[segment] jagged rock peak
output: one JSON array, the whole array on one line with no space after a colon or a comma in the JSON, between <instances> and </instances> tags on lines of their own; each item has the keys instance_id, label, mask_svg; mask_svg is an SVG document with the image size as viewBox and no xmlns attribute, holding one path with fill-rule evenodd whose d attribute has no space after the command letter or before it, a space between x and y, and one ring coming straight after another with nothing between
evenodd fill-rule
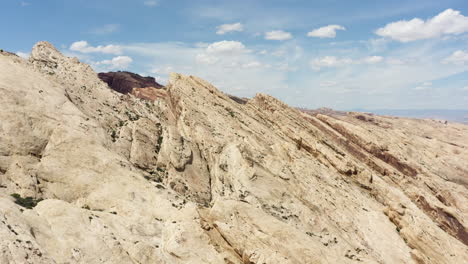
<instances>
[{"instance_id":1,"label":"jagged rock peak","mask_svg":"<svg viewBox=\"0 0 468 264\"><path fill-rule=\"evenodd\" d=\"M57 61L64 58L64 55L57 50L52 44L46 41L42 41L37 43L33 46L31 53L31 59L34 60Z\"/></svg>"}]
</instances>

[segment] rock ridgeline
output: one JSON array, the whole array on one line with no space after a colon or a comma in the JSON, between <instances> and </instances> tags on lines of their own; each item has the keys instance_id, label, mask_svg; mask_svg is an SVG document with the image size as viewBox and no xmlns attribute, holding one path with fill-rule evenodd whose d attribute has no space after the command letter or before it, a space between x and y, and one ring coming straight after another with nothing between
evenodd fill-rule
<instances>
[{"instance_id":1,"label":"rock ridgeline","mask_svg":"<svg viewBox=\"0 0 468 264\"><path fill-rule=\"evenodd\" d=\"M467 217L468 213L468 126L454 123L445 124L426 120L384 117L362 113L335 112L329 109L318 111L299 111L268 95L260 94L249 100L228 96L198 77L172 74L168 86L149 100L140 100L133 90L147 88L131 85L132 92L116 93L87 65L62 55L46 41L35 45L28 61L4 52L0 54L0 235L0 263L297 263L468 263Z\"/></svg>"}]
</instances>

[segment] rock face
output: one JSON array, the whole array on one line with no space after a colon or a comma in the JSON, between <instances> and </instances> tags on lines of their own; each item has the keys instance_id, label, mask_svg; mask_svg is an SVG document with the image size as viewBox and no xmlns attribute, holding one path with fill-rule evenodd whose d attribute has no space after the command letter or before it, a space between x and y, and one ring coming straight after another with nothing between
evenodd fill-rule
<instances>
[{"instance_id":1,"label":"rock face","mask_svg":"<svg viewBox=\"0 0 468 264\"><path fill-rule=\"evenodd\" d=\"M166 92L152 101L143 101L130 94L120 94L111 90L88 65L64 56L48 43L40 42L33 49L29 61L0 53L0 238L0 263L359 263L468 263L467 217L468 213L468 126L423 120L383 117L359 113L302 112L262 93L240 104L198 77L172 74Z\"/></svg>"}]
</instances>

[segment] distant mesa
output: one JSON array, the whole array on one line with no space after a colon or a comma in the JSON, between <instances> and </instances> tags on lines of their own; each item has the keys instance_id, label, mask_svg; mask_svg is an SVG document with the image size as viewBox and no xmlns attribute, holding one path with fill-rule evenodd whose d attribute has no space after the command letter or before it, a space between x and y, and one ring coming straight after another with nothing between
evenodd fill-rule
<instances>
[{"instance_id":1,"label":"distant mesa","mask_svg":"<svg viewBox=\"0 0 468 264\"><path fill-rule=\"evenodd\" d=\"M156 100L156 98L163 96L166 92L161 90L165 87L158 83L157 83L153 77L144 77L138 74L133 73L124 71L119 71L117 72L98 73L98 76L101 80L107 83L111 89L123 94L132 94L140 98L148 100Z\"/></svg>"}]
</instances>

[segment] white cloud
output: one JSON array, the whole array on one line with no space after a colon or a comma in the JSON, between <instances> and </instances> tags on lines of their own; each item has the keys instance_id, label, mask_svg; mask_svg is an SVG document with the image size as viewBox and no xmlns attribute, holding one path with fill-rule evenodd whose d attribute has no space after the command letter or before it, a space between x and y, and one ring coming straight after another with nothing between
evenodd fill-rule
<instances>
[{"instance_id":1,"label":"white cloud","mask_svg":"<svg viewBox=\"0 0 468 264\"><path fill-rule=\"evenodd\" d=\"M345 27L338 25L327 25L329 26L322 27L309 32L308 32L307 36L311 37L326 38L335 38L336 36L336 30L346 30Z\"/></svg>"},{"instance_id":2,"label":"white cloud","mask_svg":"<svg viewBox=\"0 0 468 264\"><path fill-rule=\"evenodd\" d=\"M241 96L253 96L258 92L263 92L271 94L273 90L281 90L287 87L287 72L281 71L276 68L277 63L286 59L269 56L262 56L253 51L240 42L224 42L220 42L199 44L199 43L166 42L162 43L137 43L122 45L123 51L133 57L138 59L138 65L136 61L130 66L135 70L141 67L140 72L147 72L158 78L167 79L168 70L165 66L171 66L173 70L171 71L189 75L194 75L207 80L218 88L226 92ZM256 51L262 50L263 47L254 47Z\"/></svg>"},{"instance_id":3,"label":"white cloud","mask_svg":"<svg viewBox=\"0 0 468 264\"><path fill-rule=\"evenodd\" d=\"M337 85L338 83L335 81L324 81L320 83L319 86L322 87L332 87Z\"/></svg>"},{"instance_id":4,"label":"white cloud","mask_svg":"<svg viewBox=\"0 0 468 264\"><path fill-rule=\"evenodd\" d=\"M424 82L420 85L414 88L414 90L426 90L432 87L432 82L428 81L427 81L425 82Z\"/></svg>"},{"instance_id":5,"label":"white cloud","mask_svg":"<svg viewBox=\"0 0 468 264\"><path fill-rule=\"evenodd\" d=\"M242 68L250 69L251 68L258 68L262 67L262 64L260 62L256 61L251 61L253 62L249 62L242 65Z\"/></svg>"},{"instance_id":6,"label":"white cloud","mask_svg":"<svg viewBox=\"0 0 468 264\"><path fill-rule=\"evenodd\" d=\"M404 60L396 58L389 58L385 61L389 64L392 65L403 65L407 63Z\"/></svg>"},{"instance_id":7,"label":"white cloud","mask_svg":"<svg viewBox=\"0 0 468 264\"><path fill-rule=\"evenodd\" d=\"M451 63L458 65L463 65L466 63L468 63L468 52L462 51L463 50L459 50L457 51L456 51L450 56L442 61L444 64Z\"/></svg>"},{"instance_id":8,"label":"white cloud","mask_svg":"<svg viewBox=\"0 0 468 264\"><path fill-rule=\"evenodd\" d=\"M119 31L120 27L120 25L118 24L108 24L94 29L90 32L94 34L98 34L100 35L113 33Z\"/></svg>"},{"instance_id":9,"label":"white cloud","mask_svg":"<svg viewBox=\"0 0 468 264\"><path fill-rule=\"evenodd\" d=\"M366 41L362 41L362 43L364 43L371 53L372 52L382 52L386 50L388 46L389 40L390 39L382 38L374 38L376 39L371 39Z\"/></svg>"},{"instance_id":10,"label":"white cloud","mask_svg":"<svg viewBox=\"0 0 468 264\"><path fill-rule=\"evenodd\" d=\"M120 46L116 45L97 46L97 47L90 46L87 41L79 41L72 43L69 50L76 51L83 53L98 53L113 54L118 55L122 53L122 49Z\"/></svg>"},{"instance_id":11,"label":"white cloud","mask_svg":"<svg viewBox=\"0 0 468 264\"><path fill-rule=\"evenodd\" d=\"M376 34L383 37L387 37L402 42L408 42L423 39L427 39L440 37L444 35L448 35L453 34L458 35L468 31L468 17L463 16L460 12L452 9L447 9L436 16L425 21L421 19L417 18L407 21L408 20L403 20L387 24L385 27L377 29Z\"/></svg>"},{"instance_id":12,"label":"white cloud","mask_svg":"<svg viewBox=\"0 0 468 264\"><path fill-rule=\"evenodd\" d=\"M126 69L133 61L134 60L130 57L126 56L119 56L115 57L110 60L105 60L95 63L97 65L102 65L107 66L107 68L112 70L117 69Z\"/></svg>"},{"instance_id":13,"label":"white cloud","mask_svg":"<svg viewBox=\"0 0 468 264\"><path fill-rule=\"evenodd\" d=\"M205 48L203 52L196 55L195 60L198 64L212 65L224 60L227 64L224 66L229 67L237 67L238 65L237 61L241 59L241 55L250 53L251 51L247 49L241 42L235 41L228 41L224 40L210 44ZM236 61L236 65L232 64Z\"/></svg>"},{"instance_id":14,"label":"white cloud","mask_svg":"<svg viewBox=\"0 0 468 264\"><path fill-rule=\"evenodd\" d=\"M310 64L312 68L313 69L318 71L322 68L325 68L340 67L352 64L358 65L359 64L376 64L381 62L385 59L384 58L380 56L370 56L359 59L354 60L349 58L340 58L333 56L326 56L324 57L318 58L311 61Z\"/></svg>"},{"instance_id":15,"label":"white cloud","mask_svg":"<svg viewBox=\"0 0 468 264\"><path fill-rule=\"evenodd\" d=\"M287 55L287 50L285 49L280 49L282 48L278 49L272 52L271 55L277 57L283 57Z\"/></svg>"},{"instance_id":16,"label":"white cloud","mask_svg":"<svg viewBox=\"0 0 468 264\"><path fill-rule=\"evenodd\" d=\"M221 35L223 35L229 32L235 32L233 31L241 32L244 30L243 25L240 23L235 23L231 24L224 24L217 27L217 31L216 34Z\"/></svg>"},{"instance_id":17,"label":"white cloud","mask_svg":"<svg viewBox=\"0 0 468 264\"><path fill-rule=\"evenodd\" d=\"M274 65L277 70L284 72L296 72L298 69L299 68L290 64L292 63L285 62L283 63L281 63Z\"/></svg>"},{"instance_id":18,"label":"white cloud","mask_svg":"<svg viewBox=\"0 0 468 264\"><path fill-rule=\"evenodd\" d=\"M147 0L149 1L144 1L143 5L144 4L146 6L152 7L157 6L159 5L159 1L157 0Z\"/></svg>"},{"instance_id":19,"label":"white cloud","mask_svg":"<svg viewBox=\"0 0 468 264\"><path fill-rule=\"evenodd\" d=\"M217 63L219 60L219 58L202 53L201 54L197 54L195 59L198 64L212 65Z\"/></svg>"},{"instance_id":20,"label":"white cloud","mask_svg":"<svg viewBox=\"0 0 468 264\"><path fill-rule=\"evenodd\" d=\"M265 39L270 40L288 40L292 38L292 37L291 33L280 30L273 30L275 31L266 32L265 35Z\"/></svg>"},{"instance_id":21,"label":"white cloud","mask_svg":"<svg viewBox=\"0 0 468 264\"><path fill-rule=\"evenodd\" d=\"M154 68L149 72L161 75L168 75L173 72L174 72L174 68L171 66L166 66L164 67Z\"/></svg>"},{"instance_id":22,"label":"white cloud","mask_svg":"<svg viewBox=\"0 0 468 264\"><path fill-rule=\"evenodd\" d=\"M208 53L215 54L237 54L242 53L249 52L241 42L235 41L229 41L223 40L225 41L216 42L211 44L206 48L206 52Z\"/></svg>"},{"instance_id":23,"label":"white cloud","mask_svg":"<svg viewBox=\"0 0 468 264\"><path fill-rule=\"evenodd\" d=\"M28 59L30 55L31 54L22 52L18 51L20 52L16 52L16 56L17 55L22 58L27 59Z\"/></svg>"},{"instance_id":24,"label":"white cloud","mask_svg":"<svg viewBox=\"0 0 468 264\"><path fill-rule=\"evenodd\" d=\"M310 62L311 66L314 70L320 70L321 68L328 67L339 67L347 65L353 63L353 60L348 58L338 58L334 56L326 56L321 58L315 59Z\"/></svg>"},{"instance_id":25,"label":"white cloud","mask_svg":"<svg viewBox=\"0 0 468 264\"><path fill-rule=\"evenodd\" d=\"M21 3L20 1L20 5L23 7L28 6L31 4L28 2L23 1Z\"/></svg>"},{"instance_id":26,"label":"white cloud","mask_svg":"<svg viewBox=\"0 0 468 264\"><path fill-rule=\"evenodd\" d=\"M374 64L382 62L384 58L380 56L370 56L363 59L364 64L365 63L370 64Z\"/></svg>"}]
</instances>

